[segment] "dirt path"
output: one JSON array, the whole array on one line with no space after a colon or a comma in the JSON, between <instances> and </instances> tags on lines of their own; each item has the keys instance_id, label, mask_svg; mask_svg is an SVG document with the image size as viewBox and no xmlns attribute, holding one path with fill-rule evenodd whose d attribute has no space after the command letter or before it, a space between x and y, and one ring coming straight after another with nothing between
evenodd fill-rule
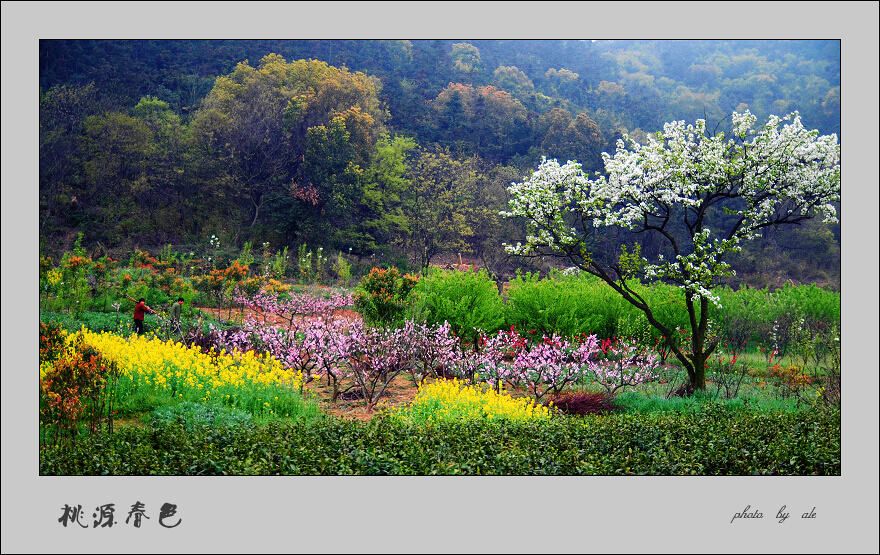
<instances>
[{"instance_id":1,"label":"dirt path","mask_svg":"<svg viewBox=\"0 0 880 555\"><path fill-rule=\"evenodd\" d=\"M230 311L226 309L221 309L206 307L195 307L195 309L201 312L224 321L229 321L230 316L232 321L240 323L250 318L254 318L260 322L264 322L279 326L287 326L289 322L287 319L272 313L267 313L257 308L250 308L240 309L234 308ZM360 319L360 315L356 311L348 309L338 309L333 311L334 318L339 318ZM319 319L319 315L312 315L308 316L295 316L293 321L303 321Z\"/></svg>"}]
</instances>

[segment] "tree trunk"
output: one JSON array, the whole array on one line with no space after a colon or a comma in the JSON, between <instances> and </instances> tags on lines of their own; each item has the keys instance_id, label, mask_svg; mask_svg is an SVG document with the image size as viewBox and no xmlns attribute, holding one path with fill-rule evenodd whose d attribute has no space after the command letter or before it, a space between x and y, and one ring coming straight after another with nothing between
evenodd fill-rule
<instances>
[{"instance_id":1,"label":"tree trunk","mask_svg":"<svg viewBox=\"0 0 880 555\"><path fill-rule=\"evenodd\" d=\"M259 212L263 202L263 197L261 193L258 198L259 198L259 202L253 200L253 197L251 200L254 207L254 216L250 226L252 228L254 227L257 221L259 216Z\"/></svg>"},{"instance_id":2,"label":"tree trunk","mask_svg":"<svg viewBox=\"0 0 880 555\"><path fill-rule=\"evenodd\" d=\"M706 361L708 357L705 353L701 353L701 356L693 356L694 374L691 379L692 385L695 390L706 391Z\"/></svg>"},{"instance_id":3,"label":"tree trunk","mask_svg":"<svg viewBox=\"0 0 880 555\"><path fill-rule=\"evenodd\" d=\"M706 391L706 383L705 379L707 362L717 344L717 339L707 347L706 344L708 328L708 318L709 304L706 296L701 296L700 301L700 309L699 322L693 334L693 351L694 377L692 384L695 390Z\"/></svg>"}]
</instances>

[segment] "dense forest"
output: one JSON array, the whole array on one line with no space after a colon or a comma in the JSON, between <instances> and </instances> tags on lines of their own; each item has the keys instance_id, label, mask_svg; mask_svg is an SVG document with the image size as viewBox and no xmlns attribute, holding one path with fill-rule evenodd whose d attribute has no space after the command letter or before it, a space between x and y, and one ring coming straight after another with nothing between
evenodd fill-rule
<instances>
[{"instance_id":1,"label":"dense forest","mask_svg":"<svg viewBox=\"0 0 880 555\"><path fill-rule=\"evenodd\" d=\"M601 152L612 152L623 133L641 141L668 121L704 119L719 132L729 128L731 111L748 109L760 119L799 110L806 127L840 136L840 41L478 41L202 40L176 41L41 40L40 45L40 241L42 254L52 257L70 246L80 231L88 248L109 253L169 245L196 248L215 234L225 246L269 243L274 247L308 245L411 267L429 264L442 254L465 253L501 276L539 261L509 260L500 246L523 235L521 223L498 216L507 204L507 186L532 172L543 157L580 161L587 171L602 171ZM785 229L768 230L733 261L739 280L763 287L790 280L840 286L840 226L812 221ZM614 254L622 244L639 242L644 253L657 251L650 238L619 232L597 236L597 249Z\"/></svg>"}]
</instances>

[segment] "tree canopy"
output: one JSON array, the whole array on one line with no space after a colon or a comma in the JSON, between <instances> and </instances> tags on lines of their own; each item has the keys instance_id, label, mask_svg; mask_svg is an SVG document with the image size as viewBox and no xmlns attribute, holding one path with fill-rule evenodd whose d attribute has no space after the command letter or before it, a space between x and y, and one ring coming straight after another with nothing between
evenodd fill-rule
<instances>
[{"instance_id":1,"label":"tree canopy","mask_svg":"<svg viewBox=\"0 0 880 555\"><path fill-rule=\"evenodd\" d=\"M510 185L510 210L504 214L525 218L527 231L525 242L509 247L511 253L522 255L548 254L565 257L577 267L604 280L626 300L644 312L649 322L667 338L671 349L686 368L695 388L705 389L705 362L716 346L709 336L709 304L720 304L712 290L720 277L732 274L729 257L740 250L744 242L757 238L763 228L798 223L818 215L826 222L837 221L835 204L840 198L840 149L837 136L805 129L797 112L781 118L772 115L763 126L755 130L756 117L747 111L732 114L732 136L708 133L705 119L688 126L683 120L665 124L663 132L650 136L646 145L625 137L619 140L614 154L603 153L605 172L594 180L585 175L578 163L545 160L526 181ZM631 280L640 278L671 283L681 287L692 325L689 351L672 341L676 331L655 316L651 306L631 287ZM620 227L635 232L660 235L666 247L652 261L642 256L639 248L629 251L623 246L618 257L609 252L595 253L589 248L595 228Z\"/></svg>"},{"instance_id":2,"label":"tree canopy","mask_svg":"<svg viewBox=\"0 0 880 555\"><path fill-rule=\"evenodd\" d=\"M761 119L797 110L805 126L839 134L840 106L839 41L572 41L418 40L376 41L318 40L103 41L45 40L40 41L40 227L46 249L63 248L82 230L85 245L120 249L169 243L193 245L216 233L230 246L248 241L292 246L305 242L362 253L382 252L417 263L405 204L418 159L425 153L445 152L454 161L474 160L479 179L474 203L494 213L506 204L506 189L496 187L502 174L519 180L545 157L579 162L586 173L602 169L602 152L613 152L624 133L643 144L668 121L705 119L708 127L732 133L729 112L748 110ZM815 223L789 231L764 228L760 244L748 245L729 261L750 284L774 286L789 278L839 287L840 225ZM478 257L501 244L500 229L521 226L517 219L499 226L472 209L464 233L448 244L468 245ZM658 254L660 242L644 233L596 228L595 248L615 253L619 244L638 242L645 254ZM822 255L798 247L813 244Z\"/></svg>"}]
</instances>

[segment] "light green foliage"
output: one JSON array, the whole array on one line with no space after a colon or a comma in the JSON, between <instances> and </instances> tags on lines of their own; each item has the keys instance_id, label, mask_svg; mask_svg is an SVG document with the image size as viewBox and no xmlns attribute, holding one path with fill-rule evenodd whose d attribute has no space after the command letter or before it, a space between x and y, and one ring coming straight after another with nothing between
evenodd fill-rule
<instances>
[{"instance_id":1,"label":"light green foliage","mask_svg":"<svg viewBox=\"0 0 880 555\"><path fill-rule=\"evenodd\" d=\"M304 284L312 284L320 282L325 278L326 266L328 260L323 253L323 247L318 247L314 252L304 243L298 249L297 257L298 277L299 281Z\"/></svg>"},{"instance_id":2,"label":"light green foliage","mask_svg":"<svg viewBox=\"0 0 880 555\"><path fill-rule=\"evenodd\" d=\"M641 255L641 244L637 243L632 247L632 253L629 253L626 244L620 246L621 253L619 257L618 263L621 275L627 279L639 274L644 266L644 260Z\"/></svg>"},{"instance_id":3,"label":"light green foliage","mask_svg":"<svg viewBox=\"0 0 880 555\"><path fill-rule=\"evenodd\" d=\"M323 247L318 247L316 251L315 262L315 277L318 282L323 278L326 267L327 258L323 254Z\"/></svg>"},{"instance_id":4,"label":"light green foliage","mask_svg":"<svg viewBox=\"0 0 880 555\"><path fill-rule=\"evenodd\" d=\"M502 301L495 281L491 279L486 271L449 271L433 269L420 279L415 291L417 300L412 313L418 318L426 321L431 324L441 324L446 320L457 335L470 342L475 342L479 331L491 332L500 329L504 322L504 313Z\"/></svg>"},{"instance_id":5,"label":"light green foliage","mask_svg":"<svg viewBox=\"0 0 880 555\"><path fill-rule=\"evenodd\" d=\"M644 314L623 299L599 278L587 275L567 276L557 272L541 280L537 274L524 273L511 280L505 307L506 323L521 329L535 329L542 333L557 333L567 336L595 333L600 337L633 336L650 345L663 338L654 328L646 329L648 323ZM724 287L713 290L722 300L723 309L709 308L709 317L716 325L715 333L727 343L757 345L773 336L773 326L779 321L778 337L787 342L788 329L804 315L804 330L829 329L840 322L840 293L813 286L788 286L771 293L765 289L742 288L737 291ZM677 287L656 283L646 285L632 282L633 289L653 307L653 315L664 325L675 330L689 329L689 322L686 308Z\"/></svg>"},{"instance_id":6,"label":"light green foliage","mask_svg":"<svg viewBox=\"0 0 880 555\"><path fill-rule=\"evenodd\" d=\"M286 274L289 262L288 261L288 248L286 245L282 251L277 252L272 263L272 272L275 277L282 279Z\"/></svg>"},{"instance_id":7,"label":"light green foliage","mask_svg":"<svg viewBox=\"0 0 880 555\"><path fill-rule=\"evenodd\" d=\"M494 82L499 89L509 92L518 98L523 99L534 93L535 88L533 83L525 73L516 66L499 66L493 73Z\"/></svg>"},{"instance_id":8,"label":"light green foliage","mask_svg":"<svg viewBox=\"0 0 880 555\"><path fill-rule=\"evenodd\" d=\"M409 274L402 274L395 266L388 269L373 268L360 282L354 294L355 306L367 323L374 326L391 327L398 327L402 325L407 311L414 299L412 293L419 279Z\"/></svg>"},{"instance_id":9,"label":"light green foliage","mask_svg":"<svg viewBox=\"0 0 880 555\"><path fill-rule=\"evenodd\" d=\"M252 242L247 240L242 248L238 260L242 265L246 266L250 266L255 260L252 250Z\"/></svg>"},{"instance_id":10,"label":"light green foliage","mask_svg":"<svg viewBox=\"0 0 880 555\"><path fill-rule=\"evenodd\" d=\"M342 253L340 251L334 264L333 269L338 277L339 283L342 287L348 287L351 280L351 264L346 259Z\"/></svg>"},{"instance_id":11,"label":"light green foliage","mask_svg":"<svg viewBox=\"0 0 880 555\"><path fill-rule=\"evenodd\" d=\"M406 241L410 251L420 260L421 267L427 268L432 258L444 250L469 250L466 239L473 234L470 224L473 218L474 200L479 179L475 159L456 159L447 150L434 153L422 151L411 171L412 183L402 210L408 221L409 233Z\"/></svg>"},{"instance_id":12,"label":"light green foliage","mask_svg":"<svg viewBox=\"0 0 880 555\"><path fill-rule=\"evenodd\" d=\"M161 248L158 254L158 260L172 263L173 264L177 262L179 255L173 248L171 244L167 244Z\"/></svg>"},{"instance_id":13,"label":"light green foliage","mask_svg":"<svg viewBox=\"0 0 880 555\"><path fill-rule=\"evenodd\" d=\"M365 176L364 201L369 215L364 226L379 244L393 244L397 246L403 246L411 229L408 217L404 211L404 206L411 184L411 179L408 173L408 160L410 153L418 147L414 139L395 135L394 139L382 138L377 141L375 156Z\"/></svg>"},{"instance_id":14,"label":"light green foliage","mask_svg":"<svg viewBox=\"0 0 880 555\"><path fill-rule=\"evenodd\" d=\"M505 308L506 324L515 326L519 330L535 330L538 335L557 333L571 338L581 334L594 334L605 339L614 336L622 305L615 297L609 288L601 286L598 280L582 276L565 276L558 274L543 279L536 273L527 272L518 275L510 281Z\"/></svg>"},{"instance_id":15,"label":"light green foliage","mask_svg":"<svg viewBox=\"0 0 880 555\"><path fill-rule=\"evenodd\" d=\"M470 43L462 42L464 43L454 43L452 46L451 57L454 69L460 72L468 74L478 72L482 67L482 62L479 49Z\"/></svg>"},{"instance_id":16,"label":"light green foliage","mask_svg":"<svg viewBox=\"0 0 880 555\"><path fill-rule=\"evenodd\" d=\"M298 268L299 272L298 277L301 283L313 283L314 271L312 265L312 251L308 249L307 244L303 243L298 250Z\"/></svg>"}]
</instances>

